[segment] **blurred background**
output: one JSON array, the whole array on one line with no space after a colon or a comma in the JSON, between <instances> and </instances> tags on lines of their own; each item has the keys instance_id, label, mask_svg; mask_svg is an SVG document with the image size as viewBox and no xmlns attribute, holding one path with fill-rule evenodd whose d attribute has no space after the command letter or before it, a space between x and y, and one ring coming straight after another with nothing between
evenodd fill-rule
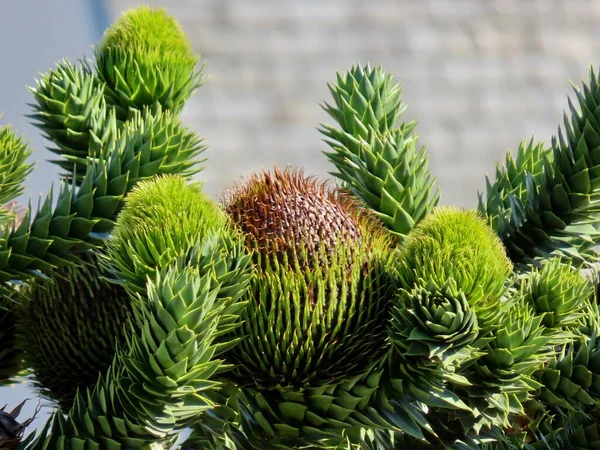
<instances>
[{"instance_id":1,"label":"blurred background","mask_svg":"<svg viewBox=\"0 0 600 450\"><path fill-rule=\"evenodd\" d=\"M330 100L326 83L355 62L382 65L403 84L407 119L417 119L421 143L428 147L431 169L438 178L443 203L473 208L477 203L477 191L485 189L485 173L493 175L496 162L503 160L505 152L534 135L549 142L561 119L571 88L569 82L586 78L590 64L600 64L600 0L384 0L367 2L363 0L169 0L140 2L132 0L0 0L0 111L4 112L2 123L10 122L27 136L35 150L32 158L39 162L27 186L33 202L57 179L57 168L43 161L51 157L42 139L26 118L30 97L25 85L34 85L37 74L48 70L59 59L92 56L91 46L100 39L103 31L122 11L144 3L164 7L180 21L197 51L202 53L209 79L188 103L181 119L207 139L209 167L199 176L207 181L206 190L217 198L225 187L254 170L291 164L324 178L331 169L321 151L327 150L315 126L330 121L318 104ZM34 394L23 386L0 389L0 405L12 405ZM38 403L31 401L27 413Z\"/></svg>"}]
</instances>

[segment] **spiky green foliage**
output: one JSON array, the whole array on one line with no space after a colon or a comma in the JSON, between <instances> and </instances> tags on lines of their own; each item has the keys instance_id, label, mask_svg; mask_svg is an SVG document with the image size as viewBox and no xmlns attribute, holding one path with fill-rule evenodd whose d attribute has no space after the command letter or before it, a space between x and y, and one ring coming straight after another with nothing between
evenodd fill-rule
<instances>
[{"instance_id":1,"label":"spiky green foliage","mask_svg":"<svg viewBox=\"0 0 600 450\"><path fill-rule=\"evenodd\" d=\"M499 239L476 212L445 208L440 208L421 221L409 235L399 255L400 276L402 288L393 311L389 331L394 350L387 363L385 375L373 410L369 412L369 418L380 427L404 433L419 440L432 439L440 444L460 436L460 430L481 429L475 420L481 418L481 410L488 407L483 396L483 404L474 404L469 395L478 396L465 371L493 352L491 332L506 313L505 309L507 282L512 268ZM509 351L521 347L528 348L528 343L515 342ZM448 423L451 432L444 430L443 423ZM508 417L508 405L503 414Z\"/></svg>"},{"instance_id":2,"label":"spiky green foliage","mask_svg":"<svg viewBox=\"0 0 600 450\"><path fill-rule=\"evenodd\" d=\"M482 348L483 356L462 372L471 385L458 387L457 391L475 414L458 416L465 430L473 429L477 432L483 428L501 427L506 428L511 426L512 417L525 415L523 405L530 397L534 390L540 387L533 377L534 373L544 365L553 354L551 345L553 337L545 333L542 325L543 315L537 315L531 306L521 297L513 303L506 316L494 331L492 338L486 346Z\"/></svg>"},{"instance_id":3,"label":"spiky green foliage","mask_svg":"<svg viewBox=\"0 0 600 450\"><path fill-rule=\"evenodd\" d=\"M178 176L164 176L151 181L139 183L125 200L126 207L118 218L119 227L108 242L109 259L108 264L119 274L119 278L125 281L127 289L138 292L145 291L146 277L154 276L156 272L187 253L191 245L199 239L205 239L226 225L227 218L214 202L206 197L198 184L187 184L185 178Z\"/></svg>"},{"instance_id":4,"label":"spiky green foliage","mask_svg":"<svg viewBox=\"0 0 600 450\"><path fill-rule=\"evenodd\" d=\"M432 358L405 356L396 351L389 355L381 382L375 398L364 412L363 423L369 423L375 430L390 431L408 436L413 440L423 443L429 440L437 441L436 431L430 422L431 417L427 417L429 411L434 411L433 418L449 412L468 411L470 407L448 388L448 381L453 380L455 385L468 382L464 377L456 374L456 366L465 361L465 355L460 352L445 356L443 360ZM473 358L479 355L474 353Z\"/></svg>"},{"instance_id":5,"label":"spiky green foliage","mask_svg":"<svg viewBox=\"0 0 600 450\"><path fill-rule=\"evenodd\" d=\"M194 132L183 126L178 118L170 112L157 107L153 113L147 107L140 113L136 112L128 122L120 137L119 144L128 159L126 168L132 172L128 182L130 186L143 179L149 178L155 175L172 174L190 178L204 168L198 164L204 161L198 157L207 149L202 139Z\"/></svg>"},{"instance_id":6,"label":"spiky green foliage","mask_svg":"<svg viewBox=\"0 0 600 450\"><path fill-rule=\"evenodd\" d=\"M347 252L341 251L327 259L328 267L315 267L305 271L280 265L277 261L270 262L252 281L252 295L240 337L247 336L230 355L237 367L233 370L244 379L250 379L262 386L293 386L297 388L332 383L363 372L380 359L386 350L385 333L385 322L381 320L393 293L393 281L385 271L385 255L380 248L359 251L351 260Z\"/></svg>"},{"instance_id":7,"label":"spiky green foliage","mask_svg":"<svg viewBox=\"0 0 600 450\"><path fill-rule=\"evenodd\" d=\"M82 184L79 189L66 183L62 184L54 207L54 197L51 191L33 214L31 208L26 211L20 224L14 227L4 229L0 239L0 279L4 282L16 279L30 278L41 271L51 271L54 264L59 265L68 262L70 252L88 249L99 243L98 235L93 234L96 230L100 232L108 231L113 224L113 217L118 209L120 201L126 191L126 186L109 178L107 162L103 161L91 165ZM121 158L116 152L112 157L113 162Z\"/></svg>"},{"instance_id":8,"label":"spiky green foliage","mask_svg":"<svg viewBox=\"0 0 600 450\"><path fill-rule=\"evenodd\" d=\"M402 300L394 309L391 320L390 329L390 336L393 343L401 348L400 352L410 356L441 357L444 353L453 349L459 349L471 343L476 339L478 332L477 316L470 306L465 294L454 287L451 279L445 286L439 287L431 282L424 286L417 286L410 291L401 292Z\"/></svg>"},{"instance_id":9,"label":"spiky green foliage","mask_svg":"<svg viewBox=\"0 0 600 450\"><path fill-rule=\"evenodd\" d=\"M216 348L214 339L220 313L227 304L216 299L219 288L209 267L189 267L181 269L171 269L149 284L146 301L136 303L136 326L129 335L127 349L120 350L112 367L86 395L78 395L68 417L56 414L51 428L46 429L29 449L71 449L76 447L113 449L132 448L149 449L152 443L170 441L175 435L176 431L191 419L213 406L206 396L206 391L216 387L216 383L210 380L222 362L213 358Z\"/></svg>"},{"instance_id":10,"label":"spiky green foliage","mask_svg":"<svg viewBox=\"0 0 600 450\"><path fill-rule=\"evenodd\" d=\"M234 241L224 216L202 196L196 185L186 185L183 177L161 177L141 183L131 194L117 224L115 235L122 239L126 232L137 225L137 239L146 241L146 250L175 246L175 257L148 259L144 268L151 268L145 278L147 285L143 291L131 290L138 299L133 304L133 321L127 334L127 342L119 347L111 367L87 393L78 395L68 417L56 414L52 429L47 429L32 448L70 448L78 444L109 449L132 448L148 448L152 442L169 441L181 427L213 405L206 393L218 385L212 378L224 361L215 358L233 344L222 336L239 326L240 301L248 285L250 259L244 248L243 241ZM127 283L129 263L121 257L131 248L113 243L107 251L116 257L109 267L122 283ZM213 214L212 219L197 225L196 220L203 220L203 214ZM184 225L180 227L165 224L175 225L174 217Z\"/></svg>"},{"instance_id":11,"label":"spiky green foliage","mask_svg":"<svg viewBox=\"0 0 600 450\"><path fill-rule=\"evenodd\" d=\"M341 127L355 137L367 137L369 124L374 130L382 132L388 131L395 128L405 109L400 97L402 92L401 84L395 84L393 75L385 73L382 67L376 67L355 65L344 74L337 73L336 85L328 85L335 102L335 106L325 104L325 108Z\"/></svg>"},{"instance_id":12,"label":"spiky green foliage","mask_svg":"<svg viewBox=\"0 0 600 450\"><path fill-rule=\"evenodd\" d=\"M76 175L72 186L64 182L55 202L51 192L34 215L29 209L15 222L12 206L5 209L6 224L0 242L0 280L5 283L45 273L53 276L55 282L44 292L40 281L34 296L16 310L27 318L21 326L35 328L26 347L37 372L46 371L36 381L60 381L67 394L62 395L61 386L49 390L64 403L68 403L76 388L89 386L113 359L116 342L132 306L119 285L103 283L99 268L61 267L70 262L80 262L80 254L102 244L114 225L126 194L138 182L160 174L179 173L186 179L197 172L194 159L204 148L196 135L181 127L174 114L180 111L184 101L198 84L199 76L193 69L197 60L181 33L179 43L160 47L168 36L173 36L179 25L163 13L144 8L128 16L141 18L141 23L133 23L134 32L115 29L104 43L105 55L130 57L126 77L134 66L139 69L137 58L152 58L152 70L144 69L145 83L129 100L138 101L124 110L118 102L123 99L85 64L75 67L66 62L43 77L32 92L37 101L35 119L55 146L54 151L65 158L60 162L68 177ZM187 394L189 404L199 412L211 403L189 389L194 386L200 391L212 386L201 377L224 365L212 358L236 343L234 339L222 338L238 325L243 302L239 301L247 285L249 257L233 232L215 232L204 241L189 238L185 258L176 263L174 279L193 267L195 276L203 280L201 299L189 302L190 312L187 316L179 306L172 314L182 323L164 349L136 348L129 333L143 335L150 316L167 321L165 313L143 309L138 311L118 354L139 363L130 372L138 370L142 360L146 361L146 379L135 385L147 389L155 377L155 358L162 358L167 375L181 374L164 359L165 354L173 356L188 342L187 327L197 326L198 339L185 350L190 366L181 390L173 389L171 402L181 408L180 396ZM6 176L2 194L15 195L19 193L17 183L30 168L17 158L28 151L24 145L5 145L1 150L13 150L13 162L6 156L2 176ZM104 407L113 399L98 383L86 403L78 396L73 414L66 424L82 423L87 417L77 416L88 408ZM170 403L154 386L158 406L151 412L140 406L139 419L126 416L130 427L139 431L137 422L162 423L157 410ZM128 412L140 392L129 392L130 376L114 381L112 375L125 373L123 361L118 361L106 377L128 395L115 401L129 402ZM82 431L63 426L63 439L58 434L36 444L56 448L56 440L68 447L80 445L82 441L73 437ZM143 343L152 347L158 338L167 339L161 332L166 326L160 323ZM145 107L143 90L149 86L157 96ZM195 280L184 294L189 299L200 282ZM175 420L184 422L194 414L174 413ZM167 300L169 309L179 304L176 296ZM123 43L128 33L130 42L117 50L115 42ZM165 375L154 384L165 389ZM104 301L97 301L103 290L110 291ZM6 140L3 128L3 145L23 142ZM146 26L146 37L134 30ZM142 442L125 438L126 445ZM118 428L122 424L116 414L113 418ZM117 290L126 301L120 305ZM116 121L116 115L128 121L124 123ZM10 355L8 347L3 347L3 355ZM110 442L98 436L103 446ZM62 417L54 422L60 429ZM100 424L101 432L111 433ZM61 347L58 356L51 353ZM92 436L87 444L94 446ZM12 343L7 338L1 345Z\"/></svg>"},{"instance_id":13,"label":"spiky green foliage","mask_svg":"<svg viewBox=\"0 0 600 450\"><path fill-rule=\"evenodd\" d=\"M541 385L541 392L536 398L547 407L565 413L569 413L573 411L582 412L588 407L599 405L600 397L600 339L597 326L591 335L579 334L574 341L562 346L557 355L536 375Z\"/></svg>"},{"instance_id":14,"label":"spiky green foliage","mask_svg":"<svg viewBox=\"0 0 600 450\"><path fill-rule=\"evenodd\" d=\"M410 289L423 283L432 282L439 286L443 286L450 280L454 280L457 289L463 292L477 316L480 326L493 319L500 309L501 298L505 290L507 280L511 271L511 266L501 242L480 216L474 211L463 211L451 208L440 208L433 214L427 217L410 235L402 249L400 257L402 285L406 289Z\"/></svg>"},{"instance_id":15,"label":"spiky green foliage","mask_svg":"<svg viewBox=\"0 0 600 450\"><path fill-rule=\"evenodd\" d=\"M107 144L106 157L89 160L85 176L78 187L63 182L55 203L52 190L38 208L33 218L31 208L26 211L20 225L6 229L0 239L0 280L5 281L30 277L40 270L48 272L72 259L74 253L92 248L100 244L113 227L124 197L137 182L162 174L182 171L188 176L195 172L191 168L196 162L192 160L202 149L198 137L180 126L178 120L168 113L153 115L146 111L128 124L117 139L111 139Z\"/></svg>"},{"instance_id":16,"label":"spiky green foliage","mask_svg":"<svg viewBox=\"0 0 600 450\"><path fill-rule=\"evenodd\" d=\"M358 443L364 429L359 427L359 422L353 417L356 413L358 403L367 404L370 396L376 390L380 380L381 372L375 372L367 377L358 378L334 387L330 386L324 392L320 389L309 389L301 393L288 390L284 392L265 391L261 392L225 385L224 389L210 396L220 405L216 409L205 413L200 421L194 424L192 432L182 448L214 450L249 450L320 449L339 450L350 449L360 450ZM290 414L294 415L296 421L290 422ZM284 424L281 420L288 415ZM368 396L363 390L369 391Z\"/></svg>"},{"instance_id":17,"label":"spiky green foliage","mask_svg":"<svg viewBox=\"0 0 600 450\"><path fill-rule=\"evenodd\" d=\"M536 270L526 279L527 287L527 300L533 307L537 314L544 315L543 325L549 328L558 328L576 325L579 320L589 311L589 300L592 296L594 288L592 283L582 277L581 273L569 264L564 264L557 258L545 263L541 270Z\"/></svg>"},{"instance_id":18,"label":"spiky green foliage","mask_svg":"<svg viewBox=\"0 0 600 450\"><path fill-rule=\"evenodd\" d=\"M596 448L597 443L600 394L600 348L598 303L589 303L585 309L583 317L574 325L568 327L571 331L569 338L561 343L555 343L555 351L547 363L534 374L541 387L536 392L534 397L527 405L530 432L528 438L529 444L525 446L528 450L547 449Z\"/></svg>"},{"instance_id":19,"label":"spiky green foliage","mask_svg":"<svg viewBox=\"0 0 600 450\"><path fill-rule=\"evenodd\" d=\"M433 409L436 414L469 410L468 405L447 387L449 382L459 385L469 383L464 377L457 374L459 368L482 355L471 344L480 337L477 317L463 292L457 289L454 281L450 278L442 288L432 282L416 286L410 290L402 290L393 311L389 328L389 333L393 346L393 352L388 359L382 386L377 395L375 407L368 413L371 419L381 430L391 429L422 442L436 435L427 417L427 411Z\"/></svg>"},{"instance_id":20,"label":"spiky green foliage","mask_svg":"<svg viewBox=\"0 0 600 450\"><path fill-rule=\"evenodd\" d=\"M527 215L529 210L534 209L537 202L537 186L543 185L546 181L547 176L545 172L547 161L551 160L552 154L544 144L535 142L533 138L529 141L522 141L518 148L516 158L508 151L504 166L496 165L496 176L493 185L486 176L486 198L479 192L479 210L487 215L490 224L506 244L509 254L514 250L510 244L511 235L528 220Z\"/></svg>"},{"instance_id":21,"label":"spiky green foliage","mask_svg":"<svg viewBox=\"0 0 600 450\"><path fill-rule=\"evenodd\" d=\"M502 438L502 446L490 448L527 449L571 448L571 444L575 445L573 433L576 428L580 434L589 424L587 415L595 404L593 398L597 396L593 381L597 365L593 360L597 331L597 306L589 301L594 291L592 283L583 277L569 265L564 265L558 258L548 262L540 270L536 269L521 278L520 294L524 302L543 318L540 326L550 345L539 351L535 358L542 358L542 363L532 375L538 387L528 392L528 402L522 402L524 410L520 418L513 418L514 432Z\"/></svg>"},{"instance_id":22,"label":"spiky green foliage","mask_svg":"<svg viewBox=\"0 0 600 450\"><path fill-rule=\"evenodd\" d=\"M385 428L391 428L420 440L436 434L426 418L428 408L433 408L437 415L441 411L469 411L468 406L446 386L451 382L458 385L468 383L465 378L457 374L459 368L482 355L472 345L480 336L477 318L464 293L456 288L455 284L451 278L441 288L432 283L413 287L410 291L403 289L393 310L389 330L394 350L388 360L382 388L378 393L377 405L371 414L374 422Z\"/></svg>"},{"instance_id":23,"label":"spiky green foliage","mask_svg":"<svg viewBox=\"0 0 600 450\"><path fill-rule=\"evenodd\" d=\"M101 43L96 49L96 60L99 78L105 83L108 102L117 108L117 116L123 120L129 116L131 108L137 109L158 104L164 108L179 113L184 103L200 84L201 73L194 69L200 58L193 50L179 23L162 9L140 7L128 11L107 30Z\"/></svg>"},{"instance_id":24,"label":"spiky green foliage","mask_svg":"<svg viewBox=\"0 0 600 450\"><path fill-rule=\"evenodd\" d=\"M17 338L17 315L14 310L16 303L12 300L2 298L0 301L0 386L12 382L15 376L17 376L23 367L23 354Z\"/></svg>"},{"instance_id":25,"label":"spiky green foliage","mask_svg":"<svg viewBox=\"0 0 600 450\"><path fill-rule=\"evenodd\" d=\"M590 418L597 414L597 380L597 366L593 354L597 351L598 315L597 305L590 303L588 299L582 297L581 302L585 304L583 311L576 319L549 323L543 331L550 340L551 346L543 350L546 356L543 364L532 374L539 387L530 393L528 402L523 403L525 414L513 419L514 424L505 436L500 436L500 442L497 446L485 447L497 449L548 449L585 448L587 436L593 443L594 427ZM532 271L522 280L521 291L524 301L535 308L535 303L532 303L532 281L539 277L540 273ZM549 263L563 283L574 274L569 267L555 266L556 260ZM565 311L564 317L573 318L582 308L578 302L570 302L568 296L563 300L572 307L572 315ZM581 279L575 279L574 284L586 288Z\"/></svg>"},{"instance_id":26,"label":"spiky green foliage","mask_svg":"<svg viewBox=\"0 0 600 450\"><path fill-rule=\"evenodd\" d=\"M597 204L600 197L600 117L600 88L598 76L591 68L588 85L584 83L582 89L575 87L579 109L569 100L570 115L565 114L563 127L552 141L552 148L546 151L542 144L530 143L520 149L516 164L509 157L506 168L498 170L495 184L488 183L487 199L480 196L480 210L487 213L515 262L528 263L555 255L581 262L600 239L596 224L598 220Z\"/></svg>"},{"instance_id":27,"label":"spiky green foliage","mask_svg":"<svg viewBox=\"0 0 600 450\"><path fill-rule=\"evenodd\" d=\"M35 382L43 394L57 401L61 407L67 410L72 406L77 390L94 387L100 373L105 373L114 359L117 345L125 343L128 320L132 310L131 300L123 288L106 280L110 275L99 268L96 255L89 252L82 255L77 265L61 267L53 272L50 280L37 280L30 289L27 298L21 304L18 316L22 346L25 350L27 365L35 375Z\"/></svg>"},{"instance_id":28,"label":"spiky green foliage","mask_svg":"<svg viewBox=\"0 0 600 450\"><path fill-rule=\"evenodd\" d=\"M347 432L369 423L367 418L361 414L368 406L380 382L381 370L374 370L369 373L358 376L348 377L341 383L325 383L304 389L282 388L271 389L251 388L245 389L244 402L241 407L242 423L241 429L250 443L250 448L258 449L311 448L331 448L332 443L339 443Z\"/></svg>"},{"instance_id":29,"label":"spiky green foliage","mask_svg":"<svg viewBox=\"0 0 600 450\"><path fill-rule=\"evenodd\" d=\"M600 449L600 430L599 426L600 414L600 410L596 407L585 416L571 417L560 426L554 423L555 428L548 433L552 439L547 439L543 442L540 435L535 447L532 445L529 447L537 449L545 449L549 447L559 450L595 450Z\"/></svg>"},{"instance_id":30,"label":"spiky green foliage","mask_svg":"<svg viewBox=\"0 0 600 450\"><path fill-rule=\"evenodd\" d=\"M23 182L32 169L32 165L25 162L31 153L31 150L26 142L14 132L10 126L0 126L0 205L3 205L13 200L23 192ZM0 224L4 226L10 219L10 214L7 214L3 211Z\"/></svg>"},{"instance_id":31,"label":"spiky green foliage","mask_svg":"<svg viewBox=\"0 0 600 450\"><path fill-rule=\"evenodd\" d=\"M439 194L429 170L425 147L417 148L417 138L414 134L415 122L396 125L406 107L400 101L401 86L394 83L393 76L385 73L381 67L372 68L368 66L353 66L346 74L338 74L337 83L329 86L335 105L325 104L324 108L338 124L339 128L323 125L320 131L334 152L326 153L339 172L332 174L345 182L346 186L369 207L386 226L402 241L413 227L435 207L439 200Z\"/></svg>"},{"instance_id":32,"label":"spiky green foliage","mask_svg":"<svg viewBox=\"0 0 600 450\"><path fill-rule=\"evenodd\" d=\"M101 156L104 144L117 130L117 123L104 98L104 85L88 65L81 63L76 66L66 60L58 64L56 68L43 75L35 88L30 89L35 101L33 105L35 113L30 116L52 144L49 149L63 158L52 161L65 171L64 176L72 176L74 172L81 178L85 173L87 166L87 158Z\"/></svg>"},{"instance_id":33,"label":"spiky green foliage","mask_svg":"<svg viewBox=\"0 0 600 450\"><path fill-rule=\"evenodd\" d=\"M162 176L139 184L126 199L126 205L117 221L118 226L107 244L108 257L103 261L108 270L117 275L118 281L132 294L145 292L145 282L177 260L187 261L187 265L210 265L222 288L217 295L221 300L229 299L228 306L220 314L217 338L218 352L224 352L239 340L227 335L240 325L239 317L246 304L240 299L246 288L250 255L240 243L243 238L231 226L227 218L214 202L207 198L197 183L188 184L182 176ZM198 252L195 248L199 242L209 241L219 250L208 253ZM213 247L201 247L205 250Z\"/></svg>"},{"instance_id":34,"label":"spiky green foliage","mask_svg":"<svg viewBox=\"0 0 600 450\"><path fill-rule=\"evenodd\" d=\"M23 138L18 136L10 126L0 126L0 230L0 234L8 232L11 226L18 224L21 219L19 210L13 203L9 203L22 193L24 180L32 169L32 165L25 162L31 154L31 150ZM22 353L17 343L16 334L16 315L14 309L15 305L14 300L15 293L12 289L5 286L0 286L0 385L10 381L22 369Z\"/></svg>"}]
</instances>

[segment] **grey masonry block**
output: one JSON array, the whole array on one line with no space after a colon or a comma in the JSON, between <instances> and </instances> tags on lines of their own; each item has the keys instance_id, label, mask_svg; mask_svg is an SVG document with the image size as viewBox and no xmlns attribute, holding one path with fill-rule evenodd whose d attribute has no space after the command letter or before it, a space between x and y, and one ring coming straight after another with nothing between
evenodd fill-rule
<instances>
[{"instance_id":1,"label":"grey masonry block","mask_svg":"<svg viewBox=\"0 0 600 450\"><path fill-rule=\"evenodd\" d=\"M534 135L548 143L560 124L570 89L569 78L577 81L587 76L589 64L600 62L600 42L597 38L600 3L583 0L384 0L373 2L354 0L313 0L293 1L271 0L150 0L151 5L164 6L181 21L196 50L203 53L211 78L187 105L183 119L207 139L211 166L202 174L208 191L216 195L248 172L290 163L323 177L332 169L320 152L327 149L315 128L322 121L330 122L318 104L329 99L326 83L334 79L336 70L343 70L355 62L381 64L403 83L408 119L418 119L420 140L429 149L431 166L440 181L443 203L471 207L476 205L478 191L485 187L485 173L493 174L496 162L504 159L505 152ZM122 11L148 1L112 0L113 18Z\"/></svg>"}]
</instances>

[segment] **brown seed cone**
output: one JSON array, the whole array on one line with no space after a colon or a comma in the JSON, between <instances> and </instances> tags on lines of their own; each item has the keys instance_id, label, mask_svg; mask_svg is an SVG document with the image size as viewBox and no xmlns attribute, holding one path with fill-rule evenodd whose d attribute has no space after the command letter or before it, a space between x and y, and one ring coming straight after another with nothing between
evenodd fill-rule
<instances>
[{"instance_id":1,"label":"brown seed cone","mask_svg":"<svg viewBox=\"0 0 600 450\"><path fill-rule=\"evenodd\" d=\"M382 359L388 348L387 320L396 289L396 273L390 236L382 225L349 196L297 171L275 169L252 177L247 183L234 189L225 208L232 220L245 234L248 247L253 250L256 268L248 295L248 305L242 316L243 325L234 335L242 341L227 354L227 359L235 366L231 373L238 384L262 388L266 386L286 386L294 389L335 384L367 372Z\"/></svg>"},{"instance_id":2,"label":"brown seed cone","mask_svg":"<svg viewBox=\"0 0 600 450\"><path fill-rule=\"evenodd\" d=\"M245 183L234 188L226 202L226 211L247 237L247 246L265 255L276 255L280 263L285 260L290 264L296 263L301 267L311 266L316 260L323 264L323 256L329 255L340 243L352 247L362 241L364 232L360 222L372 221L374 230L381 227L349 196L312 177L305 176L302 171L275 169L271 172L265 172L254 175Z\"/></svg>"},{"instance_id":3,"label":"brown seed cone","mask_svg":"<svg viewBox=\"0 0 600 450\"><path fill-rule=\"evenodd\" d=\"M31 424L40 410L39 406L37 407L33 416L21 423L17 420L22 408L26 401L24 401L10 412L5 411L6 405L0 408L0 450L10 450L19 448L26 428Z\"/></svg>"}]
</instances>

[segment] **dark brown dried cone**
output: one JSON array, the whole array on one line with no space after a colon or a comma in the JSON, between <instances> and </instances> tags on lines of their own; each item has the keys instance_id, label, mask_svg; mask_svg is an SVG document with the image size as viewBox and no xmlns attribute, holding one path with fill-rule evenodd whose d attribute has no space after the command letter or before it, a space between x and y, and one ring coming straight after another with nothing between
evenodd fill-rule
<instances>
[{"instance_id":1,"label":"dark brown dried cone","mask_svg":"<svg viewBox=\"0 0 600 450\"><path fill-rule=\"evenodd\" d=\"M52 281L40 281L33 285L28 299L21 308L19 327L26 361L35 374L35 379L43 394L56 401L65 409L70 408L78 388L92 387L97 381L100 374L104 374L112 362L117 344L125 341L125 327L133 307L130 298L122 286L110 282L102 278L110 276L98 266L97 256L93 253L85 253L79 266L59 268L52 275Z\"/></svg>"},{"instance_id":2,"label":"dark brown dried cone","mask_svg":"<svg viewBox=\"0 0 600 450\"><path fill-rule=\"evenodd\" d=\"M25 404L25 400L10 412L5 411L6 406L0 408L0 450L10 450L18 448L26 428L34 419L39 409L37 410L33 417L30 418L21 423L17 419L24 404Z\"/></svg>"},{"instance_id":3,"label":"dark brown dried cone","mask_svg":"<svg viewBox=\"0 0 600 450\"><path fill-rule=\"evenodd\" d=\"M307 177L300 171L274 169L273 173L265 172L252 176L246 183L237 187L231 194L226 206L227 213L246 235L248 246L264 254L277 255L280 263L285 259L290 263L298 263L300 267L305 267L310 261L323 260L316 254L329 254L337 247L338 243L346 243L352 246L362 241L362 232L359 220L367 220L366 212L362 212L350 198L311 177Z\"/></svg>"}]
</instances>

